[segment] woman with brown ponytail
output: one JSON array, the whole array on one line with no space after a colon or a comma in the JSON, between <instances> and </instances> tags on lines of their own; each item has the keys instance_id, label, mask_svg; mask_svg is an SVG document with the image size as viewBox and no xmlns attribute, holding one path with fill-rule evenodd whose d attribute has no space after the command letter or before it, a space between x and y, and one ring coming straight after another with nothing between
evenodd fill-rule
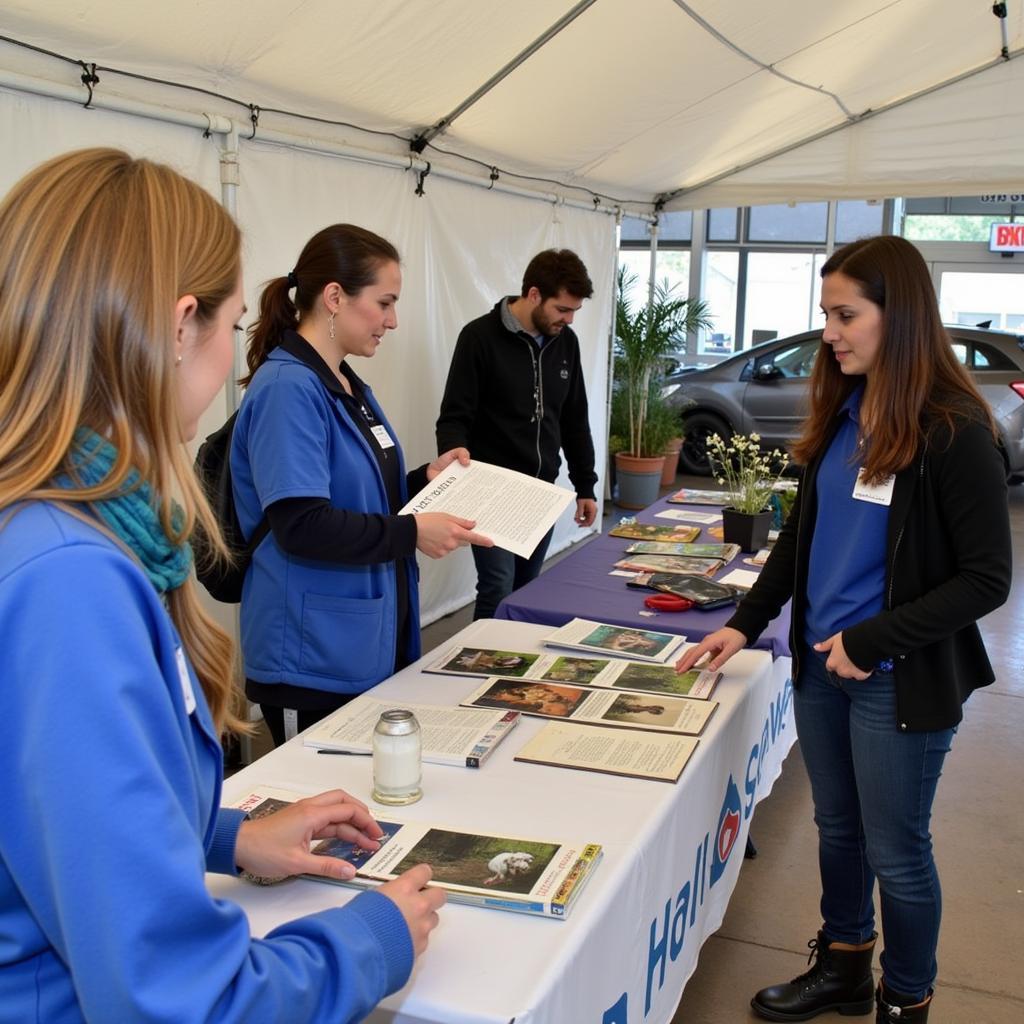
<instances>
[{"instance_id":1,"label":"woman with brown ponytail","mask_svg":"<svg viewBox=\"0 0 1024 1024\"><path fill-rule=\"evenodd\" d=\"M247 696L259 704L277 745L420 656L416 549L437 559L466 544L492 545L488 539L472 532L473 522L441 513L397 516L409 497L456 459L467 464L470 453L460 447L407 474L401 448L372 392L350 365L350 356L372 357L387 331L397 327L396 305L402 287L398 252L387 240L362 228L341 223L321 230L305 245L292 272L265 285L256 322L250 330L246 390L233 434L231 460L235 502L243 532L251 537L265 516L271 531L256 549L243 586L241 628Z\"/></svg>"},{"instance_id":2,"label":"woman with brown ponytail","mask_svg":"<svg viewBox=\"0 0 1024 1024\"><path fill-rule=\"evenodd\" d=\"M373 850L381 831L362 804L338 790L305 799L266 819L247 821L241 811L220 808L223 730L235 727L231 641L202 610L191 574L190 536L196 523L225 551L183 445L231 369L235 323L243 313L239 229L207 192L169 169L107 148L59 156L25 176L0 204L0 701L4 724L0 769L5 785L0 824L0 1021L76 1024L87 1021L355 1022L405 982L436 921L444 893L425 887L431 870L424 865L341 906L292 921L255 941L241 907L210 897L204 871L275 876L325 871L344 879L353 869L310 854L310 839L341 837Z\"/></svg>"}]
</instances>

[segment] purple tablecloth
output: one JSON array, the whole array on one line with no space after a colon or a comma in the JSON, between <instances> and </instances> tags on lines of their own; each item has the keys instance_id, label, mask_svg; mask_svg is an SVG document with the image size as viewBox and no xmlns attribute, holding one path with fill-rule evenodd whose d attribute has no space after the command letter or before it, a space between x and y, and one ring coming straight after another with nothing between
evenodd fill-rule
<instances>
[{"instance_id":1,"label":"purple tablecloth","mask_svg":"<svg viewBox=\"0 0 1024 1024\"><path fill-rule=\"evenodd\" d=\"M734 610L730 607L702 611L695 609L683 613L660 612L653 616L640 614L644 609L644 597L654 592L626 587L626 577L611 575L615 562L625 557L625 549L632 541L602 533L545 571L536 579L513 593L498 606L495 618L559 626L577 617L613 624L684 634L691 640L698 640L724 625ZM753 646L771 652L774 657L789 656L789 610L788 605ZM654 513L669 508L714 512L714 506L675 506L661 499L636 515L638 522L668 525L697 525L656 518ZM717 575L722 576L732 568L748 568L741 556ZM697 542L717 542L703 526ZM623 513L619 512L606 528L612 529Z\"/></svg>"}]
</instances>

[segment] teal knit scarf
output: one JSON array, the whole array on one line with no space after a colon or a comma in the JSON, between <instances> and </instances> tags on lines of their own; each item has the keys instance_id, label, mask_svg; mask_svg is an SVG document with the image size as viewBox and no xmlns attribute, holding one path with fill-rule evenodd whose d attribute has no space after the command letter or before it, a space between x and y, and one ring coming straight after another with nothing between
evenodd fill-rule
<instances>
[{"instance_id":1,"label":"teal knit scarf","mask_svg":"<svg viewBox=\"0 0 1024 1024\"><path fill-rule=\"evenodd\" d=\"M161 594L181 586L189 575L192 559L191 547L187 542L172 544L164 530L153 502L150 485L142 480L136 470L131 470L118 496L91 503L104 523L136 556L153 586ZM110 474L117 456L116 448L89 428L80 426L74 434L71 455L77 479L62 474L54 481L58 486L69 489L102 483ZM175 504L172 514L173 525L178 528L182 519L181 509Z\"/></svg>"}]
</instances>

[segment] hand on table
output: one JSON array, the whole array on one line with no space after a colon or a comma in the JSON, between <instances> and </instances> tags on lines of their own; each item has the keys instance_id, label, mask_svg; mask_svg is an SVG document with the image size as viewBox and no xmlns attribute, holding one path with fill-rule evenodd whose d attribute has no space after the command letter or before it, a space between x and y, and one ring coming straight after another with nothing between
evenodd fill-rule
<instances>
[{"instance_id":1,"label":"hand on table","mask_svg":"<svg viewBox=\"0 0 1024 1024\"><path fill-rule=\"evenodd\" d=\"M312 840L339 838L371 851L377 850L383 832L363 803L341 790L337 789L298 801L268 816L244 821L239 829L234 859L238 867L256 876L274 878L304 873L321 875L344 880L352 877L356 871L352 865L334 858L314 855L308 849Z\"/></svg>"},{"instance_id":2,"label":"hand on table","mask_svg":"<svg viewBox=\"0 0 1024 1024\"><path fill-rule=\"evenodd\" d=\"M420 864L408 870L394 879L379 886L376 891L388 897L395 903L402 914L410 931L415 955L421 954L426 948L430 932L437 926L439 919L437 912L447 899L443 889L435 887L426 888L432 874L430 865Z\"/></svg>"},{"instance_id":3,"label":"hand on table","mask_svg":"<svg viewBox=\"0 0 1024 1024\"><path fill-rule=\"evenodd\" d=\"M723 627L706 637L699 643L687 650L676 663L676 671L682 673L691 669L705 655L711 656L705 667L710 670L716 670L726 663L735 653L747 645L747 637L739 631L730 627Z\"/></svg>"}]
</instances>

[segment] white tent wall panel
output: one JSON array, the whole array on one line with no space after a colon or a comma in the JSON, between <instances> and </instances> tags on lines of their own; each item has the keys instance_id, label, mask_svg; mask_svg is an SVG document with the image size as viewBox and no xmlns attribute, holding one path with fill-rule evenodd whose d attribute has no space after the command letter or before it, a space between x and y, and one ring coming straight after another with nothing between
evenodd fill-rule
<instances>
[{"instance_id":1,"label":"white tent wall panel","mask_svg":"<svg viewBox=\"0 0 1024 1024\"><path fill-rule=\"evenodd\" d=\"M615 226L611 217L496 193L427 176L424 197L415 196L415 175L320 154L256 143L242 143L239 217L246 234L246 291L249 310L256 311L260 284L291 270L305 241L327 224L352 221L392 240L403 258L403 283L396 331L389 333L373 359L356 359L353 367L373 388L401 441L410 468L435 456L434 427L455 341L463 324L489 310L502 295L518 292L526 262L540 249L553 246L574 248L587 265L595 285L595 300L586 304L576 321L583 351L598 469L604 475L606 430L605 395L611 294L615 262ZM464 550L437 562L421 557L421 609L426 623L464 605L472 596L475 578L470 553ZM580 538L568 512L556 529L552 552Z\"/></svg>"}]
</instances>

